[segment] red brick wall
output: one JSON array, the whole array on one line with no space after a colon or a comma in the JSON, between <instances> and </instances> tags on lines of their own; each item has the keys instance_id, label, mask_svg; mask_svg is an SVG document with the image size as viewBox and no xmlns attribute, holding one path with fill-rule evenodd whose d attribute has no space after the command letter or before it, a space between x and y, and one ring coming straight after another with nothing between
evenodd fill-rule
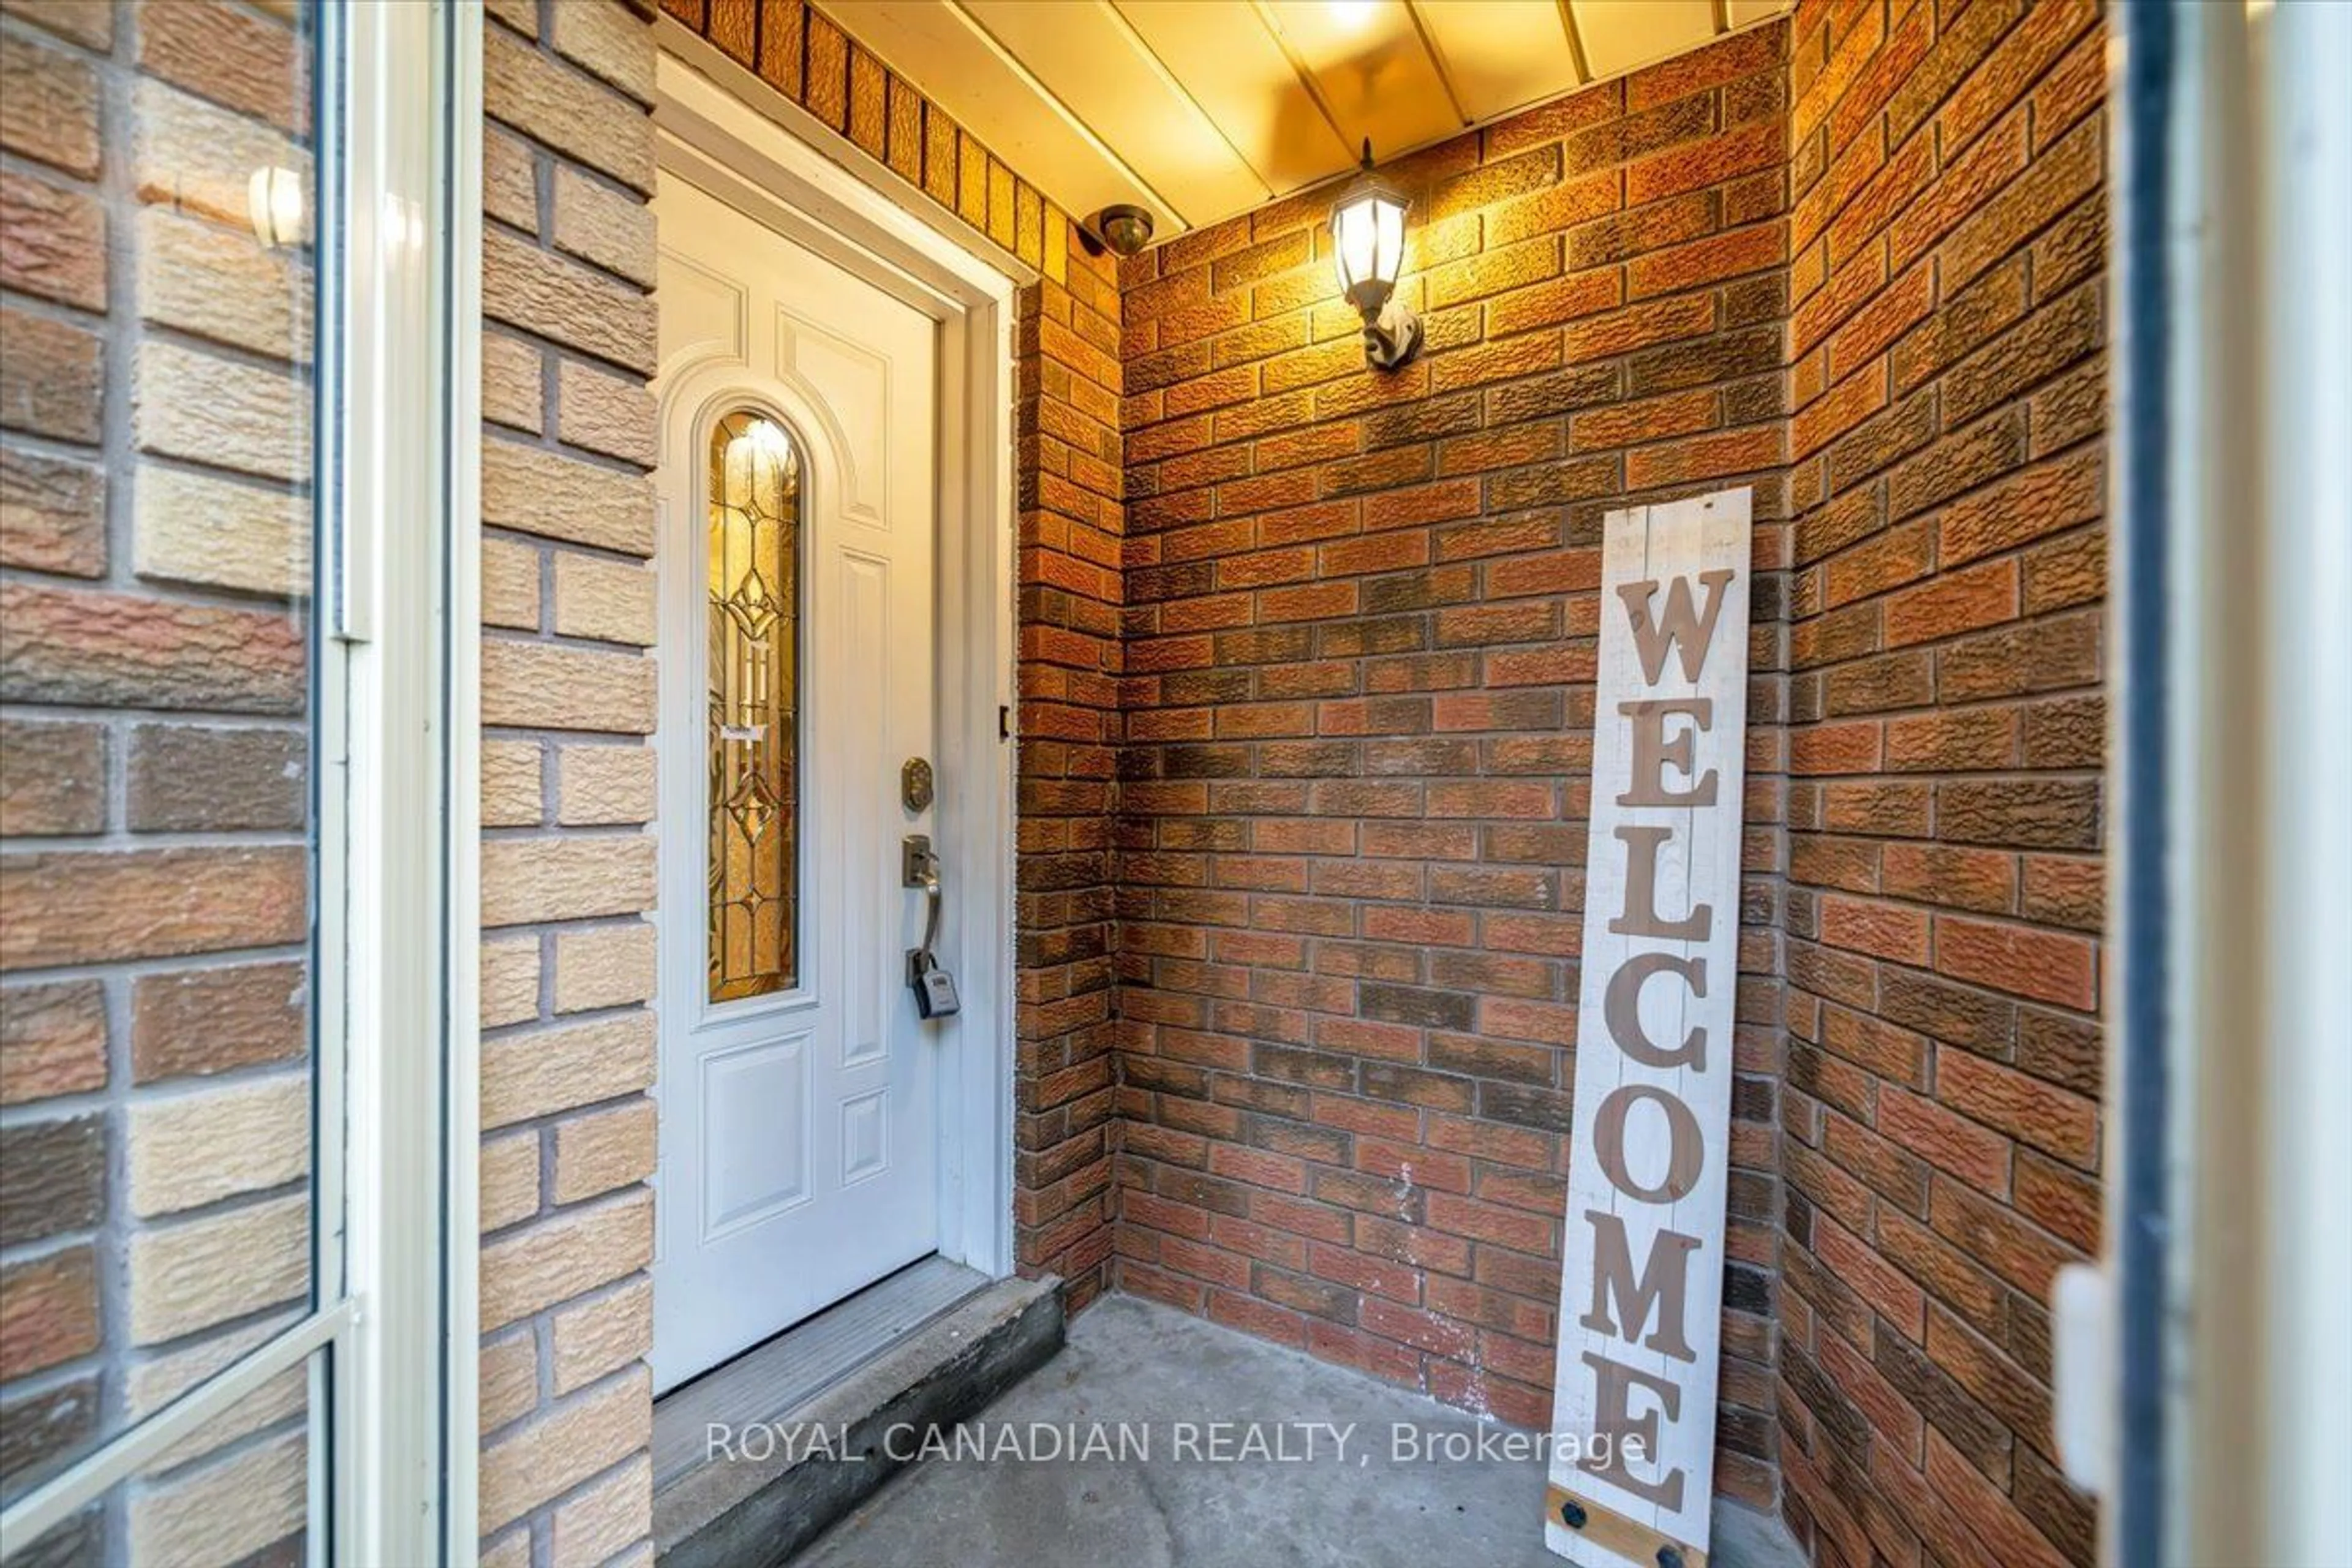
<instances>
[{"instance_id":1,"label":"red brick wall","mask_svg":"<svg viewBox=\"0 0 2352 1568\"><path fill-rule=\"evenodd\" d=\"M1769 1506L1774 1497L1771 1343L1777 1228L1780 760L1786 214L1784 32L1777 23L1413 155L1386 169L1414 195L1406 295L1425 318L1428 349L1394 376L1364 366L1356 319L1335 297L1324 191L1174 239L1124 268L1128 495L1126 742L1121 756L1119 1283L1127 1289L1526 1425L1548 1424L1565 1181L1602 512L1626 503L1752 483L1759 522L1751 748L1720 1477L1725 1491Z\"/></svg>"},{"instance_id":2,"label":"red brick wall","mask_svg":"<svg viewBox=\"0 0 2352 1568\"><path fill-rule=\"evenodd\" d=\"M1115 1132L1112 814L1115 804L1122 516L1118 415L1119 299L1109 258L1087 258L1072 239L1065 281L1050 275L1021 293L1017 464L1020 511L1015 1143L1016 1233L1022 1268L1061 1275L1069 1309L1080 1309L1108 1286L1111 1251L1111 1157Z\"/></svg>"},{"instance_id":3,"label":"red brick wall","mask_svg":"<svg viewBox=\"0 0 2352 1568\"><path fill-rule=\"evenodd\" d=\"M1108 1286L1111 1239L1113 868L1108 832L1114 803L1120 600L1119 295L1110 258L1087 255L1068 216L817 8L798 0L660 0L660 11L696 32L905 182L908 205L967 227L1038 275L1019 298L1017 454L1020 522L1015 1145L1016 1247L1022 1272L1059 1274L1074 1311Z\"/></svg>"},{"instance_id":4,"label":"red brick wall","mask_svg":"<svg viewBox=\"0 0 2352 1568\"><path fill-rule=\"evenodd\" d=\"M2092 1562L2094 1510L2057 1478L2051 1432L2048 1287L2053 1268L2098 1247L2102 518L2103 37L2090 0L1803 4L1791 24L1791 460L1789 995L1780 1415L1789 1516L1823 1564Z\"/></svg>"}]
</instances>

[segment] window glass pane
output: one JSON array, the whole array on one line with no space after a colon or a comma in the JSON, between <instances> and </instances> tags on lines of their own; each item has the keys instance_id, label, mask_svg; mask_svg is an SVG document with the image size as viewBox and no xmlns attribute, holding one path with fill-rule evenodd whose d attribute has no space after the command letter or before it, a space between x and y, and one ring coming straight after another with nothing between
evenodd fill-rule
<instances>
[{"instance_id":1,"label":"window glass pane","mask_svg":"<svg viewBox=\"0 0 2352 1568\"><path fill-rule=\"evenodd\" d=\"M312 1516L309 1452L317 1436L310 1392L326 1353L321 1352L272 1377L226 1412L10 1559L10 1568L79 1568L89 1564L169 1565L173 1568L298 1568L304 1563L308 1521ZM137 1376L142 1410L182 1394L268 1337L266 1333L237 1333Z\"/></svg>"},{"instance_id":2,"label":"window glass pane","mask_svg":"<svg viewBox=\"0 0 2352 1568\"><path fill-rule=\"evenodd\" d=\"M719 421L711 446L709 509L709 996L721 1001L786 990L797 983L798 795L799 458L782 426L756 412L740 411Z\"/></svg>"},{"instance_id":3,"label":"window glass pane","mask_svg":"<svg viewBox=\"0 0 2352 1568\"><path fill-rule=\"evenodd\" d=\"M314 178L310 132L314 7L191 1L165 5L59 5L0 8L8 97L35 110L0 118L7 190L0 321L7 367L0 411L0 1499L12 1500L159 1408L170 1395L298 1315L312 1300L313 897L312 358ZM127 1513L107 1540L107 1561L122 1561L138 1536ZM142 1556L144 1562L215 1561L210 1550Z\"/></svg>"}]
</instances>

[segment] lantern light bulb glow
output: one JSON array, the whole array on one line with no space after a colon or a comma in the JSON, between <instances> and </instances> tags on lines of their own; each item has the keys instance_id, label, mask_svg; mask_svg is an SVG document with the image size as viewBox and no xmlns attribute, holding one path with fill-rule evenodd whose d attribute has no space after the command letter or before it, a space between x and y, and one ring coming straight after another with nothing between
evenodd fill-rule
<instances>
[{"instance_id":1,"label":"lantern light bulb glow","mask_svg":"<svg viewBox=\"0 0 2352 1568\"><path fill-rule=\"evenodd\" d=\"M305 203L302 178L292 170L279 166L266 166L254 170L248 183L248 216L257 241L266 247L278 248L299 244L304 237Z\"/></svg>"},{"instance_id":2,"label":"lantern light bulb glow","mask_svg":"<svg viewBox=\"0 0 2352 1568\"><path fill-rule=\"evenodd\" d=\"M1343 205L1334 218L1335 248L1343 292L1352 290L1370 281L1391 289L1401 270L1404 209L1402 204L1374 194Z\"/></svg>"}]
</instances>

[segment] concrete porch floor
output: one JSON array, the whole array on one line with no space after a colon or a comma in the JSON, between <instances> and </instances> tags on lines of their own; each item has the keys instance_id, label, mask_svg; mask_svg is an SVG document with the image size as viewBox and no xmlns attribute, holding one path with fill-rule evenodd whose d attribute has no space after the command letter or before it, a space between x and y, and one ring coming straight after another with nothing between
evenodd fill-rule
<instances>
[{"instance_id":1,"label":"concrete porch floor","mask_svg":"<svg viewBox=\"0 0 2352 1568\"><path fill-rule=\"evenodd\" d=\"M1097 1422L1112 1435L1125 1422L1148 1435L1149 1456L1032 1461L930 1458L897 1478L793 1561L794 1568L929 1568L936 1564L1046 1568L1221 1568L1280 1563L1313 1568L1554 1567L1536 1529L1545 1476L1538 1458L1401 1461L1391 1454L1391 1427L1418 1431L1423 1452L1437 1434L1476 1435L1475 1418L1415 1394L1133 1297L1111 1296L1078 1317L1061 1354L990 1406L976 1423L984 1440L1041 1422L1084 1437ZM1718 1505L1710 1562L1717 1568L1801 1568L1801 1560L1777 1522L1741 1508ZM1269 1443L1280 1423L1293 1454L1307 1446L1299 1423L1356 1424L1343 1454L1322 1430L1311 1459L1212 1461L1211 1422L1264 1423ZM1192 1447L1177 1451L1184 1423L1192 1429Z\"/></svg>"}]
</instances>

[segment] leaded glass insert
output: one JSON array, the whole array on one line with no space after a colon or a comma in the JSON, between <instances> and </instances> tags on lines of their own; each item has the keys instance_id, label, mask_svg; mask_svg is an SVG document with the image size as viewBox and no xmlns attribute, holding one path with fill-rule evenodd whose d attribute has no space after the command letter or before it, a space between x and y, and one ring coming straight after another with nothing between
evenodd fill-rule
<instances>
[{"instance_id":1,"label":"leaded glass insert","mask_svg":"<svg viewBox=\"0 0 2352 1568\"><path fill-rule=\"evenodd\" d=\"M711 1001L726 1001L790 989L797 983L798 793L799 459L788 434L772 419L745 409L725 416L714 432L710 455L709 618L709 989Z\"/></svg>"}]
</instances>

